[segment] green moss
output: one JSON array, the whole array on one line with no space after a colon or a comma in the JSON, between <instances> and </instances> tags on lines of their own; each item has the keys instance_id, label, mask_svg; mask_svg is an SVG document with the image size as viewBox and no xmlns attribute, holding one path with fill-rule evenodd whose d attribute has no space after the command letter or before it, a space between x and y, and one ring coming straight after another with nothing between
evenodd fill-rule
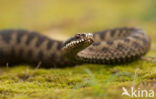
<instances>
[{"instance_id":1,"label":"green moss","mask_svg":"<svg viewBox=\"0 0 156 99\"><path fill-rule=\"evenodd\" d=\"M38 69L31 68L28 66L22 66L12 67L7 69L8 72L3 72L0 77L0 96L2 97L15 98L19 99L21 98L25 99L30 98L36 98L41 97L50 99L51 97L60 98L64 97L65 99L69 98L70 99L91 98L92 97L97 98L110 97L114 97L125 98L120 95L122 91L121 87L125 86L128 87L132 86L133 84L137 86L143 82L145 82L149 83L152 81L156 81L156 75L155 67L156 63L151 63L143 61L139 60L141 61L134 62L126 65L113 66L105 65L99 65L85 64L85 65L61 69L42 69L44 68Z\"/></svg>"},{"instance_id":2,"label":"green moss","mask_svg":"<svg viewBox=\"0 0 156 99\"><path fill-rule=\"evenodd\" d=\"M5 98L22 99L47 98L51 99L51 97L62 99L63 96L64 98L65 99L69 99L92 98L109 98L107 97L114 99L115 97L122 98L128 98L126 97L121 96L123 86L127 87L127 88L132 86L133 85L140 88L140 87L144 89L145 88L155 88L154 85L156 81L156 63L144 61L143 60L139 60L128 64L111 66L109 65L83 64L85 65L65 68L55 68L47 69L41 68L37 69L27 65L21 66L22 65L6 68L5 67L1 68L0 83L0 97ZM154 51L150 51L148 55L145 57L152 55L156 52Z\"/></svg>"}]
</instances>

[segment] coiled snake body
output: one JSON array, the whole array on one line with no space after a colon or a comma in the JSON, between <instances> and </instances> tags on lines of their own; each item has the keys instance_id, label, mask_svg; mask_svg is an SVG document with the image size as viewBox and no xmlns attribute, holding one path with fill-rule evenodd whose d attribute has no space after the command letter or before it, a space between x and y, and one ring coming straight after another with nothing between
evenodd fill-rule
<instances>
[{"instance_id":1,"label":"coiled snake body","mask_svg":"<svg viewBox=\"0 0 156 99\"><path fill-rule=\"evenodd\" d=\"M150 46L150 38L142 29L134 28L116 28L114 29L109 29L104 31L98 32L92 33L94 34L88 33L83 33L77 34L72 37L70 37L67 41L63 42L62 41L54 40L42 35L35 32L32 32L24 30L4 30L0 31L0 64L5 66L8 62L9 65L19 64L23 63L26 64L30 64L37 65L40 61L43 67L53 67L51 66L59 67L71 66L73 65L86 63L107 64L112 64L125 63L137 59L143 55L149 50Z\"/></svg>"}]
</instances>

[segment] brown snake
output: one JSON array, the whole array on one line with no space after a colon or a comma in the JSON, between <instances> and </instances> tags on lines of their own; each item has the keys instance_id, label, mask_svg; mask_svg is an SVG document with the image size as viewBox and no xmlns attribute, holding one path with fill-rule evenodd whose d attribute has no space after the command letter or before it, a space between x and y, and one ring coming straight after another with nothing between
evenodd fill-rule
<instances>
[{"instance_id":1,"label":"brown snake","mask_svg":"<svg viewBox=\"0 0 156 99\"><path fill-rule=\"evenodd\" d=\"M51 39L38 33L24 30L4 30L0 31L0 64L5 66L8 62L9 65L22 64L30 64L37 65L40 61L42 65L44 67L61 67L72 66L78 64L88 63L103 64L113 64L126 63L137 59L145 54L149 50L151 41L149 35L141 29L135 28L117 28L113 29L109 29L104 31L92 33L80 33L75 35L64 42L56 40Z\"/></svg>"}]
</instances>

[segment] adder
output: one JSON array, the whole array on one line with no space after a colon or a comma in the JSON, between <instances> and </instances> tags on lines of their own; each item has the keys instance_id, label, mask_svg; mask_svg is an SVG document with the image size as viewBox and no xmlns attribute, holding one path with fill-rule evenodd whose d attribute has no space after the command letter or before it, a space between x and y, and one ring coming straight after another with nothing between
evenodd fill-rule
<instances>
[{"instance_id":1,"label":"adder","mask_svg":"<svg viewBox=\"0 0 156 99\"><path fill-rule=\"evenodd\" d=\"M142 56L147 53L150 47L150 45L151 41L149 36L144 30L137 28L132 28L122 27L124 28L120 28L108 29L103 31L92 33L80 33L76 34L68 39L64 42L63 41L55 40L40 34L36 32L24 30L1 30L0 33L0 65L4 65L9 64L9 65L24 64L29 64L36 65L39 63L41 63L43 67L60 67L73 66L79 64L89 63L94 64L120 64L130 62L140 58Z\"/></svg>"}]
</instances>

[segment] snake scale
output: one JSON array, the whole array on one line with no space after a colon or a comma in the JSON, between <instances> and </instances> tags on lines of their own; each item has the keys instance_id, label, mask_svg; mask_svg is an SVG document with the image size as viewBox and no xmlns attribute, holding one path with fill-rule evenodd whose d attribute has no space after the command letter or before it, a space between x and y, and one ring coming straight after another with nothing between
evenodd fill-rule
<instances>
[{"instance_id":1,"label":"snake scale","mask_svg":"<svg viewBox=\"0 0 156 99\"><path fill-rule=\"evenodd\" d=\"M108 29L103 31L92 33L79 33L71 37L67 40L65 42L51 39L47 37L36 32L23 30L1 30L0 33L0 65L4 65L9 64L9 65L22 64L29 64L36 65L40 62L41 63L43 67L62 67L71 66L79 64L89 63L98 64L120 64L130 62L137 59L147 53L150 47L151 40L150 39L149 35L141 29L137 28L133 28L123 27L124 28L120 28Z\"/></svg>"}]
</instances>

